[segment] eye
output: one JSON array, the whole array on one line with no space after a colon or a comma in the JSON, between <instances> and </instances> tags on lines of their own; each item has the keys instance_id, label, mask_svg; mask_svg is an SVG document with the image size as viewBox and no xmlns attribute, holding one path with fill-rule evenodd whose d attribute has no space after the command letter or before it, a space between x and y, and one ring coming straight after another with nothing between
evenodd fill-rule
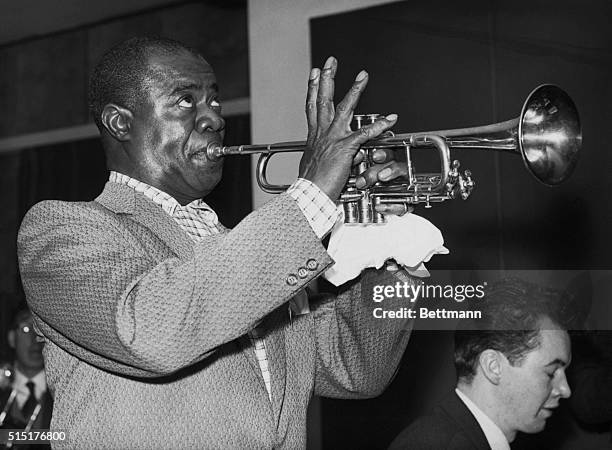
<instances>
[{"instance_id":1,"label":"eye","mask_svg":"<svg viewBox=\"0 0 612 450\"><path fill-rule=\"evenodd\" d=\"M211 100L209 104L211 108L220 108L221 106L221 105L218 99L215 98Z\"/></svg>"},{"instance_id":2,"label":"eye","mask_svg":"<svg viewBox=\"0 0 612 450\"><path fill-rule=\"evenodd\" d=\"M193 108L195 103L193 97L191 96L185 96L179 100L178 105L179 106L183 108Z\"/></svg>"},{"instance_id":3,"label":"eye","mask_svg":"<svg viewBox=\"0 0 612 450\"><path fill-rule=\"evenodd\" d=\"M550 372L545 372L548 378L552 380L555 376L557 371L556 368L554 371Z\"/></svg>"}]
</instances>

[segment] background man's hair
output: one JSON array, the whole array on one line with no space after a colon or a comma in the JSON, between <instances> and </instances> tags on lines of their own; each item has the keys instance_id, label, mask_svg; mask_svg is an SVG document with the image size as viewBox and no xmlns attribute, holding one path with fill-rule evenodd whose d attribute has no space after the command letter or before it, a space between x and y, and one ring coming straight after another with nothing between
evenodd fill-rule
<instances>
[{"instance_id":1,"label":"background man's hair","mask_svg":"<svg viewBox=\"0 0 612 450\"><path fill-rule=\"evenodd\" d=\"M547 317L560 327L564 327L559 315L558 306L561 302L562 296L561 292L545 288L514 278L499 281L488 286L481 304L482 319L462 323L455 333L455 341L454 362L458 378L470 383L476 372L479 355L487 349L497 350L504 354L512 365L520 365L526 355L540 345L540 321Z\"/></svg>"},{"instance_id":2,"label":"background man's hair","mask_svg":"<svg viewBox=\"0 0 612 450\"><path fill-rule=\"evenodd\" d=\"M103 55L91 74L88 95L89 110L99 130L103 130L101 116L104 106L111 103L133 110L145 97L151 73L147 63L148 57L154 54L175 54L182 51L186 51L199 56L197 51L179 42L170 39L158 37L136 37L127 40L115 46Z\"/></svg>"}]
</instances>

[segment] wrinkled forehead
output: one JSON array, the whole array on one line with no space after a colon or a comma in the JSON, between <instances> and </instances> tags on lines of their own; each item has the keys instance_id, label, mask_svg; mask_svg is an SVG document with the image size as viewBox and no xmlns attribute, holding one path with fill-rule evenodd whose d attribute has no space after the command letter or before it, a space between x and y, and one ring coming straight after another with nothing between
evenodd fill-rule
<instances>
[{"instance_id":1,"label":"wrinkled forehead","mask_svg":"<svg viewBox=\"0 0 612 450\"><path fill-rule=\"evenodd\" d=\"M151 87L167 88L174 85L189 83L205 87L216 84L216 77L213 68L202 56L186 51L181 51L170 54L166 53L161 53L153 54L148 57L148 78L147 82L151 83Z\"/></svg>"}]
</instances>

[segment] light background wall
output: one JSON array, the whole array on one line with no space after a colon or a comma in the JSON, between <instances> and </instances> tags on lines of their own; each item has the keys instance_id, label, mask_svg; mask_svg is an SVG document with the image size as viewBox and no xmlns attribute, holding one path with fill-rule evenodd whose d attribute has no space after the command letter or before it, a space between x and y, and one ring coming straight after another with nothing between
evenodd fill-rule
<instances>
[{"instance_id":1,"label":"light background wall","mask_svg":"<svg viewBox=\"0 0 612 450\"><path fill-rule=\"evenodd\" d=\"M310 0L306 1L268 0L249 0L248 7L250 85L252 132L252 143L269 143L304 139L306 135L306 125L304 111L304 103L311 58L309 20L314 17L334 14L367 7L390 3L389 0ZM270 181L289 183L296 179L299 154L278 156L270 164ZM253 178L253 205L256 209L269 199L271 195L261 192ZM355 34L355 40L365 38L364 34ZM254 158L253 169L258 159ZM342 66L339 60L339 71ZM324 61L318 62L321 66Z\"/></svg>"}]
</instances>

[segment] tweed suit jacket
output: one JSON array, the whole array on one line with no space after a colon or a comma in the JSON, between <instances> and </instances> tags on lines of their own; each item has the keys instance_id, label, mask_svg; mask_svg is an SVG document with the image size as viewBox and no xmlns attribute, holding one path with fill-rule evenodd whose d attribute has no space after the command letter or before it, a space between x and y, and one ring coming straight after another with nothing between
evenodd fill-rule
<instances>
[{"instance_id":1,"label":"tweed suit jacket","mask_svg":"<svg viewBox=\"0 0 612 450\"><path fill-rule=\"evenodd\" d=\"M44 352L48 382L55 398L52 428L67 431L68 439L57 448L305 448L306 407L313 394L350 399L378 395L394 375L411 330L411 323L402 320L372 322L371 284L383 282L390 275L373 271L338 296L311 306L313 312L289 319L287 301L333 263L294 200L283 194L245 218L234 230L195 243L160 207L128 187L108 182L103 192L94 202L78 203L47 201L34 206L23 220L18 239L19 262L26 295L37 328L46 341ZM270 365L272 399L271 403L247 332L262 319Z\"/></svg>"},{"instance_id":2,"label":"tweed suit jacket","mask_svg":"<svg viewBox=\"0 0 612 450\"><path fill-rule=\"evenodd\" d=\"M428 414L419 418L399 434L390 446L389 450L491 450L485 435L476 419L454 391L443 398L437 406Z\"/></svg>"}]
</instances>

